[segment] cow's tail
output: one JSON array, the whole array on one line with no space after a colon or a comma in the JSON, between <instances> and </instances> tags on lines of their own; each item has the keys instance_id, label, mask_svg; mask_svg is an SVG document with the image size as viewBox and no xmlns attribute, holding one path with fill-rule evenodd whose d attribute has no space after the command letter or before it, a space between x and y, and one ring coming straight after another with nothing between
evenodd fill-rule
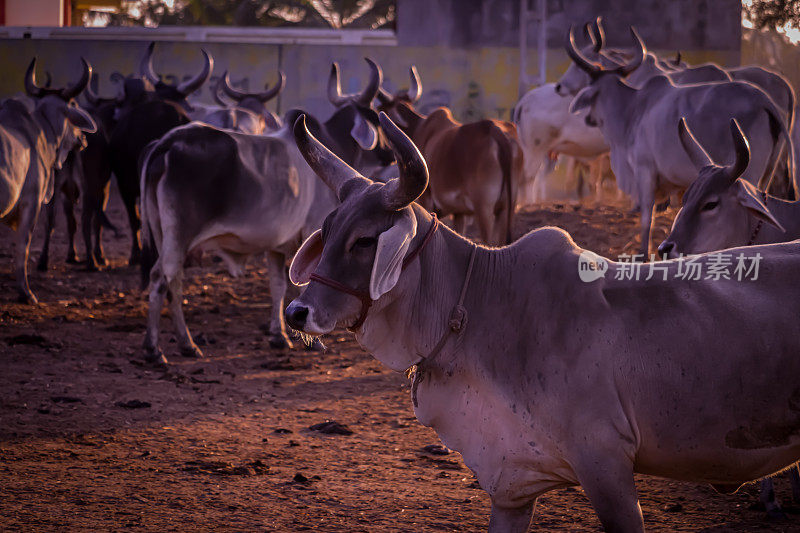
<instances>
[{"instance_id":1,"label":"cow's tail","mask_svg":"<svg viewBox=\"0 0 800 533\"><path fill-rule=\"evenodd\" d=\"M149 283L151 269L158 259L159 253L157 244L161 237L161 227L160 223L157 194L157 186L166 168L166 158L167 144L155 140L145 148L141 166L140 183L140 209L142 229L141 278L142 289L146 288Z\"/></svg>"},{"instance_id":2,"label":"cow's tail","mask_svg":"<svg viewBox=\"0 0 800 533\"><path fill-rule=\"evenodd\" d=\"M514 152L511 141L507 135L497 125L491 124L491 135L497 146L498 152L498 160L502 174L502 188L506 198L506 244L512 243L512 234L515 209L515 201L513 187L513 180Z\"/></svg>"},{"instance_id":3,"label":"cow's tail","mask_svg":"<svg viewBox=\"0 0 800 533\"><path fill-rule=\"evenodd\" d=\"M795 159L794 149L789 129L784 119L781 114L774 105L764 108L769 119L770 131L774 140L772 152L770 156L770 165L768 169L768 179L764 188L765 192L769 190L771 184L778 166L780 158L784 148L788 151L787 158L787 178L790 183L790 189L794 195L794 199L800 199L800 187L798 184L795 167ZM783 137L784 143L781 142L781 137Z\"/></svg>"}]
</instances>

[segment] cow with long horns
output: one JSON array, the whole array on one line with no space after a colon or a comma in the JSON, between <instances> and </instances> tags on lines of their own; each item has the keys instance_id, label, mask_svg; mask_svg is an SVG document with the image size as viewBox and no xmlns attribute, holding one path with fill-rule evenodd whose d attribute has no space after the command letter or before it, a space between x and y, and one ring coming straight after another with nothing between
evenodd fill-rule
<instances>
[{"instance_id":1,"label":"cow with long horns","mask_svg":"<svg viewBox=\"0 0 800 533\"><path fill-rule=\"evenodd\" d=\"M527 532L537 498L550 490L580 484L607 531L645 531L633 475L637 473L710 484L728 492L800 460L800 390L794 378L800 371L796 317L800 311L800 287L784 283L800 270L800 254L795 243L734 250L762 262L758 278L680 280L689 259L665 262L664 271L646 280L617 275L628 267L578 248L566 232L553 227L535 230L508 247L483 248L457 235L414 202L426 189L428 177L426 162L409 139L382 114L382 126L397 152L401 178L383 184L375 183L341 161L310 134L300 119L294 128L297 142L308 163L342 203L296 253L290 268L291 281L308 287L286 309L287 324L310 335L322 335L342 326L351 328L360 344L388 367L399 372L415 367L411 396L419 422L434 428L445 445L460 452L492 500L490 532ZM579 273L586 262L607 265L595 279L583 281ZM691 260L706 267L715 259L707 254Z\"/></svg>"},{"instance_id":2,"label":"cow with long horns","mask_svg":"<svg viewBox=\"0 0 800 533\"><path fill-rule=\"evenodd\" d=\"M637 52L631 61L613 68L606 68L586 58L576 47L572 28L569 33L566 48L574 63L589 75L593 81L577 95L570 106L572 111L587 110L586 118L587 124L599 127L610 147L611 165L620 188L635 198L641 212L641 257L648 256L653 207L657 200L675 191L683 191L696 177L696 169L682 147L676 126L683 116L715 161L731 160L734 154L727 131L727 120L737 118L751 142L751 159L742 177L754 184L770 179L777 164L783 142L792 144L782 113L764 92L752 84L737 81L677 86L666 76L655 76L640 88L632 87L622 79L641 65L646 53L645 47L635 30L631 28Z\"/></svg>"},{"instance_id":3,"label":"cow with long horns","mask_svg":"<svg viewBox=\"0 0 800 533\"><path fill-rule=\"evenodd\" d=\"M127 212L132 238L129 263L135 264L139 263L141 251L139 237L140 222L137 206L140 189L138 167L141 154L146 146L176 127L191 122L188 114L193 108L186 100L187 96L198 89L210 76L213 69L213 59L205 50L201 50L204 60L202 69L194 76L187 80L178 84L169 84L161 80L154 70L152 64L154 43L150 43L140 65L140 74L154 89L152 94L145 89L144 97L138 92L130 95L138 102L132 105L123 104L118 122L109 141L112 155L112 169L117 179L121 195Z\"/></svg>"},{"instance_id":4,"label":"cow with long horns","mask_svg":"<svg viewBox=\"0 0 800 533\"><path fill-rule=\"evenodd\" d=\"M26 93L35 99L33 110L27 103L14 99L6 99L0 103L0 220L17 231L15 269L20 301L36 303L37 299L30 289L27 277L27 261L32 234L43 203L49 201L53 194L53 171L62 165L71 151L84 143L83 132L95 132L96 126L90 115L76 105L74 100L87 85L91 74L91 67L85 59L81 59L82 71L79 80L63 88L50 88L37 85L35 76L36 58L33 58L26 72L24 82Z\"/></svg>"}]
</instances>

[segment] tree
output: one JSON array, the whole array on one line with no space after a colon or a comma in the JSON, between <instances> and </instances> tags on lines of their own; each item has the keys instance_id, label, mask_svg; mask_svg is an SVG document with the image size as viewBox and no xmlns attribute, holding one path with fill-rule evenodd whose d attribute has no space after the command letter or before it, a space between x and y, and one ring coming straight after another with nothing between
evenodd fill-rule
<instances>
[{"instance_id":1,"label":"tree","mask_svg":"<svg viewBox=\"0 0 800 533\"><path fill-rule=\"evenodd\" d=\"M340 28L344 27L373 29L393 24L396 0L171 0L125 0L120 12L106 16L109 25L142 25L147 26L172 25L295 26Z\"/></svg>"},{"instance_id":2,"label":"tree","mask_svg":"<svg viewBox=\"0 0 800 533\"><path fill-rule=\"evenodd\" d=\"M743 10L746 18L753 23L754 28L761 29L776 29L788 25L796 28L800 26L800 0L743 0Z\"/></svg>"}]
</instances>

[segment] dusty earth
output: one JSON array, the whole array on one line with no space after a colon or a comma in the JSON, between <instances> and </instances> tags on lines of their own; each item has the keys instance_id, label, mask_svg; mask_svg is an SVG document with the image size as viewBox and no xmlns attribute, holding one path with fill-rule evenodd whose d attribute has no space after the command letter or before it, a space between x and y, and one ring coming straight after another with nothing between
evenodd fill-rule
<instances>
[{"instance_id":1,"label":"dusty earth","mask_svg":"<svg viewBox=\"0 0 800 533\"><path fill-rule=\"evenodd\" d=\"M127 236L106 236L109 268L96 274L65 263L63 222L60 218L49 272L31 274L32 287L42 303L35 307L15 303L11 267L11 232L0 228L0 529L36 531L75 530L354 531L484 531L488 525L489 501L458 454L437 448L437 435L414 419L407 379L380 366L343 330L327 337L328 353L271 350L259 328L269 311L266 274L262 261L252 260L246 276L233 280L210 258L187 272L187 322L208 358L196 361L177 356L167 317L162 341L172 364L167 371L150 368L140 361L145 308L136 270L126 266ZM640 477L637 481L646 524L651 531L800 531L800 517L791 513L786 521L768 523L758 506L755 486L725 497L704 486ZM637 219L622 207L550 204L520 214L517 234L548 224L562 226L583 246L610 257L634 250ZM598 531L599 523L581 489L555 491L539 499L533 529L547 531ZM653 241L661 241L675 211L659 215ZM108 212L120 228L126 228L116 195ZM308 429L327 420L339 422L330 434ZM788 480L776 482L781 500L790 502ZM34 242L34 260L41 246L40 230Z\"/></svg>"}]
</instances>

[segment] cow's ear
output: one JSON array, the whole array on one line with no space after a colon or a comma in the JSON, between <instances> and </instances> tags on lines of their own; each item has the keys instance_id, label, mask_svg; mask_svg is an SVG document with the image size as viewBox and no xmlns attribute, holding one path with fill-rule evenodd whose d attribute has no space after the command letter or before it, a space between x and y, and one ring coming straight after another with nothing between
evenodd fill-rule
<instances>
[{"instance_id":1,"label":"cow's ear","mask_svg":"<svg viewBox=\"0 0 800 533\"><path fill-rule=\"evenodd\" d=\"M378 140L378 132L374 125L373 125L362 117L359 113L356 113L354 119L354 124L350 132L351 136L359 145L363 149L368 151L372 150L376 147Z\"/></svg>"},{"instance_id":2,"label":"cow's ear","mask_svg":"<svg viewBox=\"0 0 800 533\"><path fill-rule=\"evenodd\" d=\"M403 261L410 245L416 234L417 226L416 218L410 208L404 209L401 218L391 227L379 235L377 243L375 257L372 269L369 288L371 298L375 300L392 289L396 284L402 270Z\"/></svg>"},{"instance_id":3,"label":"cow's ear","mask_svg":"<svg viewBox=\"0 0 800 533\"><path fill-rule=\"evenodd\" d=\"M773 225L783 232L787 230L780 224L762 200L763 196L759 190L750 183L739 177L736 181L735 185L738 189L736 193L738 201L755 216Z\"/></svg>"},{"instance_id":4,"label":"cow's ear","mask_svg":"<svg viewBox=\"0 0 800 533\"><path fill-rule=\"evenodd\" d=\"M96 124L90 115L85 111L79 107L75 106L67 106L65 113L67 120L74 126L87 133L95 133L97 130Z\"/></svg>"},{"instance_id":5,"label":"cow's ear","mask_svg":"<svg viewBox=\"0 0 800 533\"><path fill-rule=\"evenodd\" d=\"M570 104L569 112L574 114L586 108L590 108L594 103L598 95L598 91L596 87L590 85L581 90L574 98Z\"/></svg>"},{"instance_id":6,"label":"cow's ear","mask_svg":"<svg viewBox=\"0 0 800 533\"><path fill-rule=\"evenodd\" d=\"M323 243L321 230L318 230L306 239L295 255L291 263L289 270L289 277L291 282L299 287L309 283L311 275L315 270L320 261L323 248Z\"/></svg>"}]
</instances>

